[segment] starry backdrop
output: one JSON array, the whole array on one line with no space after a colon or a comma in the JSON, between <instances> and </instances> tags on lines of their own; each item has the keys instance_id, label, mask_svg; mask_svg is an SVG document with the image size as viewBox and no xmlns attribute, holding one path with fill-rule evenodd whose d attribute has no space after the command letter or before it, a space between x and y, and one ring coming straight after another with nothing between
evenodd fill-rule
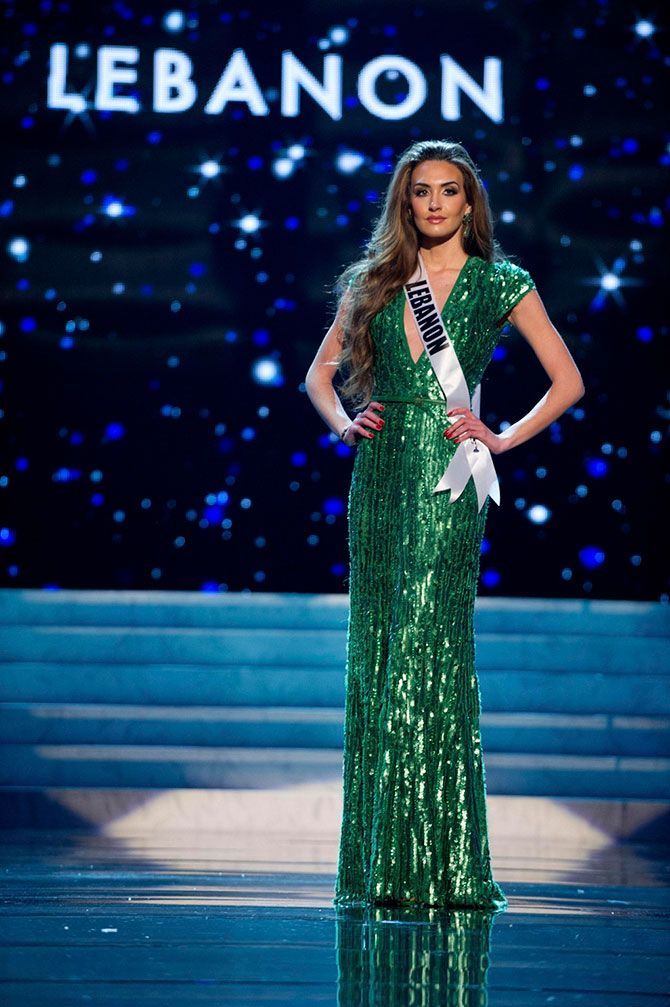
<instances>
[{"instance_id":1,"label":"starry backdrop","mask_svg":"<svg viewBox=\"0 0 670 1007\"><path fill-rule=\"evenodd\" d=\"M348 585L346 503L354 452L331 436L304 393L304 375L334 314L333 278L364 249L397 156L412 140L437 137L463 141L483 174L503 252L531 272L550 316L582 370L587 394L550 428L497 460L503 507L491 505L482 551L480 595L668 599L663 539L667 508L664 444L669 413L661 346L667 336L664 290L669 141L660 86L668 61L660 11L586 0L551 7L538 3L294 3L288 8L193 2L182 8L143 3L45 3L1 4L2 231L0 553L2 585L15 587L345 592ZM521 335L508 325L482 383L482 419L496 431L524 415L546 391L549 380ZM440 101L441 62L444 53L480 84L486 58L501 60L502 118L496 122L462 89L456 119L443 119ZM293 116L281 104L283 49L323 81L325 56L342 60L341 116L329 115L304 88ZM216 84L239 49L258 88L215 107ZM393 68L377 76L374 103L361 101L357 77L369 62L384 54L402 55L416 71L413 81ZM161 111L160 102L181 98L154 79L155 54L170 51L192 85L182 85L183 108ZM108 46L128 48L110 92L127 108L107 108L99 54ZM410 115L395 118L419 76L426 98Z\"/></svg>"}]
</instances>

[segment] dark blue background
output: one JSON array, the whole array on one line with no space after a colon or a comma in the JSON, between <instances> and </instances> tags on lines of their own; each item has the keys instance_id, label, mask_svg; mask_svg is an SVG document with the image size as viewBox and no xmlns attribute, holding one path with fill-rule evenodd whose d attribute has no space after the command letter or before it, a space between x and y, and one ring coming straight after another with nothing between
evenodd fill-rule
<instances>
[{"instance_id":1,"label":"dark blue background","mask_svg":"<svg viewBox=\"0 0 670 1007\"><path fill-rule=\"evenodd\" d=\"M4 4L2 12L2 165L0 188L3 271L2 344L5 445L0 476L0 571L5 586L338 592L347 590L346 501L353 453L331 437L304 394L303 377L333 316L332 282L339 269L362 252L397 155L415 138L446 137L464 142L483 174L504 252L531 272L549 313L581 368L587 394L551 428L497 460L503 508L490 504L480 594L668 598L662 550L665 476L662 449L669 414L660 349L666 332L661 285L666 264L668 138L658 84L668 58L658 49L662 26L645 38L634 30L643 12L602 3L566 3L558 11L536 3L439 4L292 5L288 14L191 2L179 31L165 30L165 5ZM148 108L137 115L95 111L79 117L45 107L49 49L55 41L71 46L71 89L94 84L94 52L100 44L140 46L141 58L136 94ZM521 335L508 328L482 384L483 418L494 430L525 415L548 388L548 379ZM428 81L428 101L414 117L396 122L378 120L358 104L355 78L365 62L383 53L399 53L421 66ZM344 57L344 116L335 122L304 93L299 118L281 117L277 103L282 49L290 49L319 78L326 50ZM478 81L487 55L503 60L504 122L494 124L464 95L458 122L440 119L439 54L448 53ZM172 115L151 112L151 56L159 46L173 46L190 54L201 95L191 111ZM203 114L204 103L235 48L243 47L270 107L269 117L253 117L241 103L216 116ZM293 144L305 147L289 178L277 178L272 166ZM402 79L379 83L378 95L391 104L404 94ZM338 170L337 156L349 150L364 157L351 175ZM264 226L245 236L236 222L256 212ZM269 385L253 377L259 359L277 372ZM205 179L198 167L211 160L221 166L218 176ZM335 45L329 32L343 25L349 38ZM72 55L79 43L90 46L90 57Z\"/></svg>"}]
</instances>

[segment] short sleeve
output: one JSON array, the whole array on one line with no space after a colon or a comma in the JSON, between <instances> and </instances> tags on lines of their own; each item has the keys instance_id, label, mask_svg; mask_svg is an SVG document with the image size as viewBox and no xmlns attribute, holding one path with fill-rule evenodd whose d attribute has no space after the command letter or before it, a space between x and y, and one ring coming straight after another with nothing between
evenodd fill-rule
<instances>
[{"instance_id":1,"label":"short sleeve","mask_svg":"<svg viewBox=\"0 0 670 1007\"><path fill-rule=\"evenodd\" d=\"M499 324L503 323L511 311L527 293L536 288L536 284L528 271L508 260L497 263L498 280L497 285L497 305L496 318Z\"/></svg>"}]
</instances>

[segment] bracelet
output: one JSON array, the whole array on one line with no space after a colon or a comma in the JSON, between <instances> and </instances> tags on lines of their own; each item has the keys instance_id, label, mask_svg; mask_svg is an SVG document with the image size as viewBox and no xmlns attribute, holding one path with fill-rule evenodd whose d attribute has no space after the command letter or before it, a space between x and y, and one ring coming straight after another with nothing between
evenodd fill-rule
<instances>
[{"instance_id":1,"label":"bracelet","mask_svg":"<svg viewBox=\"0 0 670 1007\"><path fill-rule=\"evenodd\" d=\"M339 439L344 442L344 438L346 434L350 428L353 424L353 422L350 422L341 432L339 436Z\"/></svg>"}]
</instances>

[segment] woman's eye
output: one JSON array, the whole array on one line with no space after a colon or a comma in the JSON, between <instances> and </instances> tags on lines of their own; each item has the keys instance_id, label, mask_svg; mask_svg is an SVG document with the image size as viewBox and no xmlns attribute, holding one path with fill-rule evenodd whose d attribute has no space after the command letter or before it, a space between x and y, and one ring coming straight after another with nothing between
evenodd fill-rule
<instances>
[{"instance_id":1,"label":"woman's eye","mask_svg":"<svg viewBox=\"0 0 670 1007\"><path fill-rule=\"evenodd\" d=\"M416 190L415 194L418 196L422 196L427 194L427 190ZM453 195L457 194L457 191L452 189L445 190L447 195Z\"/></svg>"}]
</instances>

